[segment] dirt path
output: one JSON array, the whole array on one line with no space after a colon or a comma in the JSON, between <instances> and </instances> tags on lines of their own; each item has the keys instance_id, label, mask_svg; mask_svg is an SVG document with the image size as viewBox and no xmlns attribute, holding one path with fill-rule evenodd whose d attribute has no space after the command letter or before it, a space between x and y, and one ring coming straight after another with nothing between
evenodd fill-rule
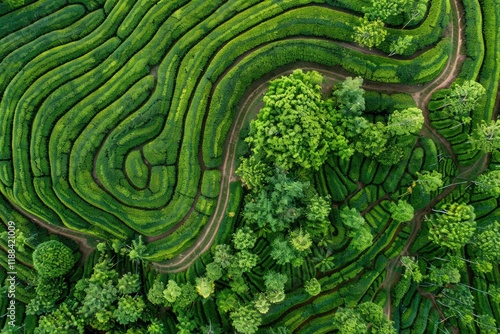
<instances>
[{"instance_id":1,"label":"dirt path","mask_svg":"<svg viewBox=\"0 0 500 334\"><path fill-rule=\"evenodd\" d=\"M91 253L92 253L94 249L88 245L88 239L90 236L80 232L72 230L72 229L48 223L30 213L13 203L10 202L8 203L24 216L28 218L45 229L50 233L66 237L76 242L79 246L82 257L81 256L80 262L83 263Z\"/></svg>"}]
</instances>

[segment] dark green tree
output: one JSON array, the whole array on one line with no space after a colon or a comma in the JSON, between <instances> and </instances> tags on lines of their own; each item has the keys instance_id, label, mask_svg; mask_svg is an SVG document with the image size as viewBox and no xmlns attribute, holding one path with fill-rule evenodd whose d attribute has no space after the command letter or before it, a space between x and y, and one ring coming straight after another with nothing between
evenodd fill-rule
<instances>
[{"instance_id":1,"label":"dark green tree","mask_svg":"<svg viewBox=\"0 0 500 334\"><path fill-rule=\"evenodd\" d=\"M35 268L39 275L49 278L53 278L62 276L69 272L75 263L75 260L71 249L66 246L62 243L56 240L49 240L38 245L33 253L33 263Z\"/></svg>"},{"instance_id":2,"label":"dark green tree","mask_svg":"<svg viewBox=\"0 0 500 334\"><path fill-rule=\"evenodd\" d=\"M431 191L435 191L439 189L439 188L443 186L442 175L442 174L437 171L433 170L434 171L422 171L422 173L416 171L417 179L415 183L421 186L425 192L430 193Z\"/></svg>"}]
</instances>

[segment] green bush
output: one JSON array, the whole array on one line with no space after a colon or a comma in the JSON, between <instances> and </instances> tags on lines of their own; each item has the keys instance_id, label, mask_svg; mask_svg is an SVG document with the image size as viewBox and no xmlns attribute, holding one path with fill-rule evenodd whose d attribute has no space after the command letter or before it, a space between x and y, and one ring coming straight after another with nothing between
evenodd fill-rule
<instances>
[{"instance_id":1,"label":"green bush","mask_svg":"<svg viewBox=\"0 0 500 334\"><path fill-rule=\"evenodd\" d=\"M33 254L33 264L39 275L48 278L54 278L62 276L69 272L75 263L74 257L71 249L60 242L56 240L51 240L38 245Z\"/></svg>"}]
</instances>

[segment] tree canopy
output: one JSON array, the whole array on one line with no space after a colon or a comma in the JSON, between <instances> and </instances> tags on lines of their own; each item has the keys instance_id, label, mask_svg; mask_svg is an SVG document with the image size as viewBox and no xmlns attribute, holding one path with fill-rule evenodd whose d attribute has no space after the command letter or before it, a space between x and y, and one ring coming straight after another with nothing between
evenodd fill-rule
<instances>
[{"instance_id":1,"label":"tree canopy","mask_svg":"<svg viewBox=\"0 0 500 334\"><path fill-rule=\"evenodd\" d=\"M439 245L455 250L459 249L469 242L476 229L476 224L474 210L473 206L460 203L452 203L450 204L444 204L439 210L435 210L436 213L428 220L429 230L429 239Z\"/></svg>"}]
</instances>

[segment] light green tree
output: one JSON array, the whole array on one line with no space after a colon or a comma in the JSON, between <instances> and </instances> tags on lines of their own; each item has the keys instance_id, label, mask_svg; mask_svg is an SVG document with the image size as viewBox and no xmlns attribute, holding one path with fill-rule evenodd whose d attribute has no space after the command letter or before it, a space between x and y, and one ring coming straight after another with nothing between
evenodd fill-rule
<instances>
[{"instance_id":1,"label":"light green tree","mask_svg":"<svg viewBox=\"0 0 500 334\"><path fill-rule=\"evenodd\" d=\"M315 278L313 278L305 282L304 288L309 295L314 296L318 295L321 291L321 285L319 281Z\"/></svg>"},{"instance_id":2,"label":"light green tree","mask_svg":"<svg viewBox=\"0 0 500 334\"><path fill-rule=\"evenodd\" d=\"M260 313L262 314L266 314L269 310L270 306L271 305L266 296L264 293L258 293L253 302L256 310Z\"/></svg>"},{"instance_id":3,"label":"light green tree","mask_svg":"<svg viewBox=\"0 0 500 334\"><path fill-rule=\"evenodd\" d=\"M238 250L247 249L252 249L257 239L257 237L253 231L247 226L243 226L245 227L238 228L234 234L233 232L233 240L232 238L234 248Z\"/></svg>"},{"instance_id":4,"label":"light green tree","mask_svg":"<svg viewBox=\"0 0 500 334\"><path fill-rule=\"evenodd\" d=\"M163 295L166 300L170 303L174 303L178 297L182 295L182 290L179 286L174 280L170 279L167 284L165 290L163 291Z\"/></svg>"},{"instance_id":5,"label":"light green tree","mask_svg":"<svg viewBox=\"0 0 500 334\"><path fill-rule=\"evenodd\" d=\"M469 141L474 149L480 150L484 152L491 152L495 150L500 148L500 120L492 121L488 124L483 120L472 133L469 137Z\"/></svg>"},{"instance_id":6,"label":"light green tree","mask_svg":"<svg viewBox=\"0 0 500 334\"><path fill-rule=\"evenodd\" d=\"M295 230L289 232L289 241L293 248L297 251L301 252L305 252L309 250L312 245L312 241L311 237L309 233L304 231L301 229L295 229Z\"/></svg>"},{"instance_id":7,"label":"light green tree","mask_svg":"<svg viewBox=\"0 0 500 334\"><path fill-rule=\"evenodd\" d=\"M238 333L245 334L252 334L257 332L258 328L262 321L261 317L257 310L250 304L246 304L239 307L230 313L230 318L234 327Z\"/></svg>"},{"instance_id":8,"label":"light green tree","mask_svg":"<svg viewBox=\"0 0 500 334\"><path fill-rule=\"evenodd\" d=\"M116 319L120 324L125 325L136 322L140 318L145 307L146 306L141 296L133 297L129 295L125 295L118 300L118 305L117 309L112 313Z\"/></svg>"},{"instance_id":9,"label":"light green tree","mask_svg":"<svg viewBox=\"0 0 500 334\"><path fill-rule=\"evenodd\" d=\"M433 170L434 171L422 171L422 173L416 171L417 179L415 183L421 186L425 192L430 193L431 191L435 191L439 189L439 188L443 186L442 174L437 171Z\"/></svg>"},{"instance_id":10,"label":"light green tree","mask_svg":"<svg viewBox=\"0 0 500 334\"><path fill-rule=\"evenodd\" d=\"M391 212L391 216L395 221L400 222L406 222L412 220L414 215L414 209L411 204L404 200L400 200L396 203L392 202L391 203L389 210Z\"/></svg>"},{"instance_id":11,"label":"light green tree","mask_svg":"<svg viewBox=\"0 0 500 334\"><path fill-rule=\"evenodd\" d=\"M390 44L390 49L391 51L388 56L390 57L396 54L398 55L402 55L408 48L411 44L413 40L413 36L409 35L404 35L406 36L401 36Z\"/></svg>"},{"instance_id":12,"label":"light green tree","mask_svg":"<svg viewBox=\"0 0 500 334\"><path fill-rule=\"evenodd\" d=\"M453 250L458 250L470 241L471 238L476 230L476 224L475 220L474 207L470 205L455 203L445 204L438 210L434 210L434 213L428 221L429 231L429 239L438 245L446 247Z\"/></svg>"},{"instance_id":13,"label":"light green tree","mask_svg":"<svg viewBox=\"0 0 500 334\"><path fill-rule=\"evenodd\" d=\"M423 279L424 277L421 272L418 265L417 261L413 257L407 256L402 256L400 260L403 265L405 268L404 277L407 278L407 277L413 279L415 282L420 283Z\"/></svg>"},{"instance_id":14,"label":"light green tree","mask_svg":"<svg viewBox=\"0 0 500 334\"><path fill-rule=\"evenodd\" d=\"M207 298L212 294L213 294L215 290L215 286L214 282L210 280L206 277L197 277L195 280L196 286L196 290L200 296L201 296L206 299Z\"/></svg>"},{"instance_id":15,"label":"light green tree","mask_svg":"<svg viewBox=\"0 0 500 334\"><path fill-rule=\"evenodd\" d=\"M424 118L421 110L417 108L408 108L401 111L394 111L389 117L388 127L388 131L394 136L400 136L414 134L418 134L421 130L424 123Z\"/></svg>"},{"instance_id":16,"label":"light green tree","mask_svg":"<svg viewBox=\"0 0 500 334\"><path fill-rule=\"evenodd\" d=\"M440 108L456 119L464 123L469 123L471 119L470 114L475 108L481 98L485 95L486 91L484 87L480 83L470 80L466 80L461 85L454 83L450 89L450 93L446 95L444 99L445 103Z\"/></svg>"},{"instance_id":17,"label":"light green tree","mask_svg":"<svg viewBox=\"0 0 500 334\"><path fill-rule=\"evenodd\" d=\"M477 186L477 190L491 195L495 197L500 197L500 170L490 170L492 171L487 171L478 176L475 182L474 182Z\"/></svg>"}]
</instances>

